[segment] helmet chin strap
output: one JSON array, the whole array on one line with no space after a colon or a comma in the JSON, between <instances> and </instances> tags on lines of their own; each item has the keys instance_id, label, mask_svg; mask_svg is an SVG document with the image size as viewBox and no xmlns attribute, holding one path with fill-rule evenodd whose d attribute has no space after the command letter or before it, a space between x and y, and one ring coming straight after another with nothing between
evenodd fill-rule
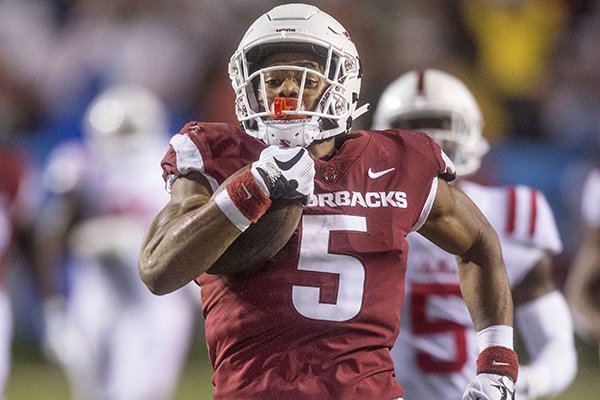
<instances>
[{"instance_id":1,"label":"helmet chin strap","mask_svg":"<svg viewBox=\"0 0 600 400\"><path fill-rule=\"evenodd\" d=\"M370 104L368 103L365 104L355 110L351 115L351 117L353 121L367 112L370 108Z\"/></svg>"},{"instance_id":2,"label":"helmet chin strap","mask_svg":"<svg viewBox=\"0 0 600 400\"><path fill-rule=\"evenodd\" d=\"M259 134L259 138L264 141L267 145L275 145L281 147L308 147L320 133L318 118L313 117L308 120L279 120L260 122L258 126Z\"/></svg>"},{"instance_id":3,"label":"helmet chin strap","mask_svg":"<svg viewBox=\"0 0 600 400\"><path fill-rule=\"evenodd\" d=\"M318 117L313 116L307 119L306 116L301 116L297 114L288 114L283 111L293 111L304 110L304 106L302 103L298 108L298 100L291 98L284 98L276 97L272 105L272 111L274 114L274 119L270 120L260 120L258 123L258 138L268 145L275 145L281 147L307 147L317 139L325 139L328 137L322 137L321 126ZM352 113L351 120L358 118L369 110L370 105L367 103L357 109ZM305 117L300 119L297 117Z\"/></svg>"}]
</instances>

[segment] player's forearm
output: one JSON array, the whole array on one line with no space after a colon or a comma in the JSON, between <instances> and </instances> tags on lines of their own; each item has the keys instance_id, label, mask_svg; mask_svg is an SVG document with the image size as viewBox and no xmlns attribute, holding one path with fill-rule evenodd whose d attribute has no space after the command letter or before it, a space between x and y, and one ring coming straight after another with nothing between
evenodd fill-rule
<instances>
[{"instance_id":1,"label":"player's forearm","mask_svg":"<svg viewBox=\"0 0 600 400\"><path fill-rule=\"evenodd\" d=\"M500 246L494 231L485 231L465 254L457 256L460 278L460 286L463 297L471 315L476 330L480 331L488 326L497 325L512 325L513 316L512 309L512 298L507 276L501 254Z\"/></svg>"},{"instance_id":2,"label":"player's forearm","mask_svg":"<svg viewBox=\"0 0 600 400\"><path fill-rule=\"evenodd\" d=\"M566 389L574 380L577 370L577 355L574 342L573 326L570 311L564 298L560 291L556 290L526 303L515 307L515 316L518 328L525 343L530 363L522 369L517 386L521 390L527 393L528 397L533 399L543 397L556 396Z\"/></svg>"},{"instance_id":3,"label":"player's forearm","mask_svg":"<svg viewBox=\"0 0 600 400\"><path fill-rule=\"evenodd\" d=\"M565 292L567 299L574 311L582 316L586 321L594 336L600 338L600 297L594 287L600 280L600 229L588 230L580 247L574 261L569 275L565 285Z\"/></svg>"},{"instance_id":4,"label":"player's forearm","mask_svg":"<svg viewBox=\"0 0 600 400\"><path fill-rule=\"evenodd\" d=\"M139 267L140 276L148 288L155 294L159 295L169 293L182 287L209 269L241 232L230 222L213 202L209 202L195 209L189 205L183 206L171 205L166 207L156 218L146 234L140 254Z\"/></svg>"}]
</instances>

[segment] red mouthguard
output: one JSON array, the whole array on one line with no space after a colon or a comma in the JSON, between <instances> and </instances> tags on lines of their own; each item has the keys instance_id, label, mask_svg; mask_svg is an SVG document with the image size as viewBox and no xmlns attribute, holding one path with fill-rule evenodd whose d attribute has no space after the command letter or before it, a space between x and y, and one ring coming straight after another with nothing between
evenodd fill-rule
<instances>
[{"instance_id":1,"label":"red mouthguard","mask_svg":"<svg viewBox=\"0 0 600 400\"><path fill-rule=\"evenodd\" d=\"M272 105L274 114L274 119L302 119L306 116L300 115L295 115L285 114L284 111L296 111L298 106L298 100L294 98L275 97ZM304 105L302 104L299 110L305 110Z\"/></svg>"}]
</instances>

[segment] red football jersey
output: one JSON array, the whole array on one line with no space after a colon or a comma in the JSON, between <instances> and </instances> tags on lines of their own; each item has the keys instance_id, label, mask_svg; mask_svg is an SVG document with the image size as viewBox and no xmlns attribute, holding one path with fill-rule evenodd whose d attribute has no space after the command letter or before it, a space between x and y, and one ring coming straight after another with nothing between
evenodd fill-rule
<instances>
[{"instance_id":1,"label":"red football jersey","mask_svg":"<svg viewBox=\"0 0 600 400\"><path fill-rule=\"evenodd\" d=\"M4 286L7 272L9 252L14 240L14 236L18 227L31 219L37 198L34 194L33 167L29 156L24 150L9 144L0 144L0 169L2 173L2 179L0 179L0 286Z\"/></svg>"},{"instance_id":2,"label":"red football jersey","mask_svg":"<svg viewBox=\"0 0 600 400\"><path fill-rule=\"evenodd\" d=\"M395 130L383 131L358 131L351 134L331 160L316 160L315 195L304 209L300 225L284 248L256 272L240 278L203 274L197 280L201 287L207 344L214 372L215 399L394 399L404 394L402 388L396 383L390 351L399 331L407 247L405 235L423 224L433 200L438 176L453 179L452 167L446 164L439 148L426 134ZM205 176L214 188L234 172L257 159L265 145L236 128L221 124L190 123L171 140L171 146L163 162L164 178L183 176L193 179L198 174Z\"/></svg>"}]
</instances>

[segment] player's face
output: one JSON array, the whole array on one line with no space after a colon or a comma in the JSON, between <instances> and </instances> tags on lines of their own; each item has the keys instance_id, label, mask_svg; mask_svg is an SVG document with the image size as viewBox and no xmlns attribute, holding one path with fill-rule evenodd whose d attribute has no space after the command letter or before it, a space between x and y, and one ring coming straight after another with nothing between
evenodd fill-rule
<instances>
[{"instance_id":1,"label":"player's face","mask_svg":"<svg viewBox=\"0 0 600 400\"><path fill-rule=\"evenodd\" d=\"M450 116L412 116L408 118L399 118L391 122L392 128L407 130L416 130L420 131L427 130L436 130L440 129L444 130L448 130L452 129L452 121Z\"/></svg>"},{"instance_id":2,"label":"player's face","mask_svg":"<svg viewBox=\"0 0 600 400\"><path fill-rule=\"evenodd\" d=\"M267 104L271 107L273 100L277 97L289 99L299 99L303 76L303 72L296 70L283 70L276 70L265 73L265 85ZM301 109L313 111L328 85L324 78L316 74L308 72L304 84ZM282 53L270 57L266 62L266 66L288 65L308 68L319 72L323 72L324 68L316 61L304 54L298 53ZM264 95L259 88L259 98L264 107Z\"/></svg>"}]
</instances>

